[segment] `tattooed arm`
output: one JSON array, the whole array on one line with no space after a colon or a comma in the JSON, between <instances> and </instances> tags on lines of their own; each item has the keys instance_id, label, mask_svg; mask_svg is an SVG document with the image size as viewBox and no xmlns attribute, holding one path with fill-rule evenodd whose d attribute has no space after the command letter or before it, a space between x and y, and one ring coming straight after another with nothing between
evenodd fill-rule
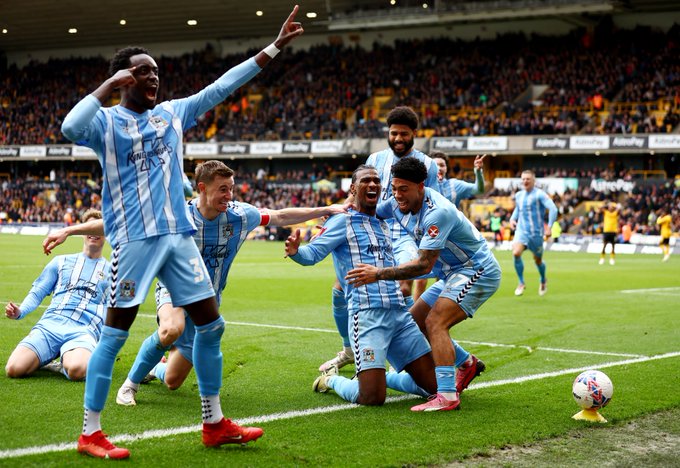
<instances>
[{"instance_id":1,"label":"tattooed arm","mask_svg":"<svg viewBox=\"0 0 680 468\"><path fill-rule=\"evenodd\" d=\"M349 271L345 278L348 282L355 286L359 286L375 282L379 280L400 280L413 278L430 273L440 255L440 250L419 250L419 257L416 259L397 266L385 268L378 268L374 266L365 264L358 264L357 267Z\"/></svg>"}]
</instances>

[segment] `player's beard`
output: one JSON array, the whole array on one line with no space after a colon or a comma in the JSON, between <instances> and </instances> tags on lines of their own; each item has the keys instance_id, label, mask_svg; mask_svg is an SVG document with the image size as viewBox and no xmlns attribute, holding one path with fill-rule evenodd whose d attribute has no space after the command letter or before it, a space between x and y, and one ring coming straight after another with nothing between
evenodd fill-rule
<instances>
[{"instance_id":1,"label":"player's beard","mask_svg":"<svg viewBox=\"0 0 680 468\"><path fill-rule=\"evenodd\" d=\"M404 146L404 150L403 150L399 152L395 149L395 145L392 141L388 139L388 144L396 156L401 157L406 155L410 152L414 145L414 140L406 141L403 142Z\"/></svg>"}]
</instances>

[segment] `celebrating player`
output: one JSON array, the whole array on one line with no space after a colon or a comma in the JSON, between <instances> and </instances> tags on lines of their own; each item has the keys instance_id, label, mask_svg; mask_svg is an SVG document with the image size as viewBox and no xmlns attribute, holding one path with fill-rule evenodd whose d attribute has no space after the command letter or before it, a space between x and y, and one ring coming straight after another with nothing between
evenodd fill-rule
<instances>
[{"instance_id":1,"label":"celebrating player","mask_svg":"<svg viewBox=\"0 0 680 468\"><path fill-rule=\"evenodd\" d=\"M523 190L518 191L515 195L515 207L510 219L511 228L516 229L514 241L512 248L515 269L520 282L515 290L515 296L521 296L524 292L525 287L524 276L524 265L521 257L524 250L528 248L534 255L534 259L540 275L539 295L543 297L547 292L546 265L543 261L543 243L551 234L550 228L555 221L557 214L557 207L546 193L535 186L535 174L529 170L524 170L521 175ZM545 210L549 211L547 226L544 221Z\"/></svg>"},{"instance_id":2,"label":"celebrating player","mask_svg":"<svg viewBox=\"0 0 680 468\"><path fill-rule=\"evenodd\" d=\"M19 307L10 301L6 306L6 318L20 320L37 308L45 297L52 294L52 300L41 318L11 354L5 369L7 376L13 378L28 376L40 367L50 364L53 359L60 358L59 370L71 380L81 380L85 378L87 366L101 333L109 284L108 277L109 263L102 255L104 236L84 236L82 253L57 256L48 263ZM87 210L82 220L101 219L101 213L96 210Z\"/></svg>"},{"instance_id":3,"label":"celebrating player","mask_svg":"<svg viewBox=\"0 0 680 468\"><path fill-rule=\"evenodd\" d=\"M436 391L433 363L429 345L410 314L396 281L388 280L369 285L343 284L351 317L352 341L358 380L351 380L337 374L337 366L332 366L316 379L313 385L314 391L325 393L330 388L347 401L367 405L381 405L385 402L387 384L385 365L386 358L398 372L405 369L410 376L408 380L415 383L411 391L428 396ZM325 223L323 232L308 245L300 248L300 231L296 230L286 241L285 250L289 258L302 265L314 265L332 253L338 278L344 278L347 272L358 265L367 262L378 267L391 267L395 264L388 225L374 216L380 194L380 177L373 166L362 165L353 173L351 191L358 211L351 210L348 215L339 215L332 217ZM399 374L392 373L397 380Z\"/></svg>"},{"instance_id":4,"label":"celebrating player","mask_svg":"<svg viewBox=\"0 0 680 468\"><path fill-rule=\"evenodd\" d=\"M196 231L184 203L182 181L182 133L193 126L199 116L222 101L237 88L251 79L286 45L304 31L294 19L299 7L295 6L283 25L275 42L251 58L231 69L211 85L188 98L156 103L159 85L158 66L144 48L127 47L118 51L111 62L111 77L76 105L65 118L61 130L69 140L95 150L103 170L103 207L106 236L113 247L111 294L107 316L101 339L92 356L85 388L85 408L83 431L78 442L78 451L95 457L120 459L129 457L129 450L112 445L101 430L100 415L110 388L113 362L128 336L139 306L144 300L154 277L158 277L170 291L175 305L184 307L196 327L193 356L202 404L203 428L202 439L205 446L217 446L228 443L245 443L259 438L263 432L260 428L243 428L223 417L219 396L222 372L221 337L224 331L224 320L220 317L213 287L199 251L191 236ZM109 108L102 107L116 88L121 90L120 104Z\"/></svg>"},{"instance_id":5,"label":"celebrating player","mask_svg":"<svg viewBox=\"0 0 680 468\"><path fill-rule=\"evenodd\" d=\"M387 116L388 134L388 144L389 148L372 154L368 158L365 164L375 167L378 172L381 183L381 200L386 200L392 197L390 186L392 165L404 157L413 157L422 161L427 166L428 174L426 186L439 190L436 166L428 156L414 148L415 134L419 124L417 114L409 107L401 106L393 109ZM339 281L335 282L332 296L333 314L337 328L343 340L343 350L338 352L336 356L320 366L319 371L324 372L332 366L340 368L353 362L354 358L347 332L348 315L347 310L347 303ZM390 220L388 224L391 229L391 236L396 262L401 263L409 261L417 256L417 250L413 241L399 226ZM413 304L411 293L412 280L400 281L400 288L409 309ZM348 200L352 199L351 194Z\"/></svg>"},{"instance_id":6,"label":"celebrating player","mask_svg":"<svg viewBox=\"0 0 680 468\"><path fill-rule=\"evenodd\" d=\"M468 219L440 194L424 185L427 175L425 164L413 158L404 158L392 166L392 190L394 197L378 206L376 212L379 218L392 218L409 233L418 244L418 258L396 266L357 264L345 277L348 283L357 288L377 281L411 278L435 272L439 280L427 290L412 309L411 313L419 324L423 323L431 346L436 368L437 394L427 402L413 407L413 411L437 411L457 409L460 403L459 394L484 367L473 355L456 372L454 366L457 359L455 346L448 333L451 327L473 315L476 311L499 287L501 274L500 267L488 248L485 240Z\"/></svg>"}]
</instances>

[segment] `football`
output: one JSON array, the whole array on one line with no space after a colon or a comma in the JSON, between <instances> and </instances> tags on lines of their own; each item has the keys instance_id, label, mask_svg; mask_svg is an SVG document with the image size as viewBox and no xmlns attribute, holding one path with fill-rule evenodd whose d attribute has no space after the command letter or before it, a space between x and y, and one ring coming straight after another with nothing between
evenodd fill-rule
<instances>
[{"instance_id":1,"label":"football","mask_svg":"<svg viewBox=\"0 0 680 468\"><path fill-rule=\"evenodd\" d=\"M584 409L594 409L596 410L605 406L610 402L613 394L613 384L607 375L600 371L594 370L589 370L583 372L577 376L573 383L572 390L573 396L576 402Z\"/></svg>"}]
</instances>

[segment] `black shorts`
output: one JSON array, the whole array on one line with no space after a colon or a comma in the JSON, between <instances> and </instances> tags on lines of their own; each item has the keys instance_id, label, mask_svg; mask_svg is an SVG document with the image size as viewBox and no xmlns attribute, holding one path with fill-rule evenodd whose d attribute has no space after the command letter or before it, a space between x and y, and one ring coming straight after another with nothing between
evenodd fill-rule
<instances>
[{"instance_id":1,"label":"black shorts","mask_svg":"<svg viewBox=\"0 0 680 468\"><path fill-rule=\"evenodd\" d=\"M662 238L659 245L669 245L670 238Z\"/></svg>"},{"instance_id":2,"label":"black shorts","mask_svg":"<svg viewBox=\"0 0 680 468\"><path fill-rule=\"evenodd\" d=\"M610 232L607 232L603 233L603 241L606 245L606 243L610 243L612 244L616 243L616 233Z\"/></svg>"}]
</instances>

